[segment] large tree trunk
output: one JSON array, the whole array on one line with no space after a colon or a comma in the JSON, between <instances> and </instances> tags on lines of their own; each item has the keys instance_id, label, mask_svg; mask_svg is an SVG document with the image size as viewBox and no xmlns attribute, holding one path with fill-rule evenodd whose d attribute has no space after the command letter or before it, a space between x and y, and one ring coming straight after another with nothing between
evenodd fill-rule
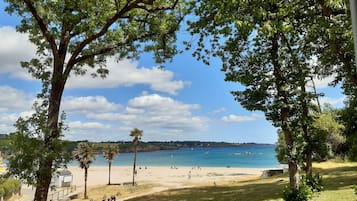
<instances>
[{"instance_id":1,"label":"large tree trunk","mask_svg":"<svg viewBox=\"0 0 357 201\"><path fill-rule=\"evenodd\" d=\"M299 176L298 165L298 161L292 160L291 159L288 163L289 169L289 187L292 189L299 189ZM290 130L283 128L284 135L285 139L285 142L290 153L292 152L293 142Z\"/></svg>"},{"instance_id":2,"label":"large tree trunk","mask_svg":"<svg viewBox=\"0 0 357 201\"><path fill-rule=\"evenodd\" d=\"M289 185L291 189L299 189L299 179L298 164L296 162L292 161L290 161L288 165L289 165Z\"/></svg>"},{"instance_id":3,"label":"large tree trunk","mask_svg":"<svg viewBox=\"0 0 357 201\"><path fill-rule=\"evenodd\" d=\"M289 112L290 112L288 107L286 107L289 103L287 99L287 93L284 89L287 83L282 71L281 66L278 59L279 55L279 34L275 33L271 40L272 45L271 52L272 63L274 68L273 74L274 74L277 93L283 104L282 108L280 108L280 115L281 127L283 131L288 151L291 153L294 145L292 134L290 129L288 125L289 117ZM290 158L289 165L289 185L291 189L299 189L299 181L298 162Z\"/></svg>"},{"instance_id":4,"label":"large tree trunk","mask_svg":"<svg viewBox=\"0 0 357 201\"><path fill-rule=\"evenodd\" d=\"M63 61L58 64L54 63L54 69L59 69L54 72L51 82L51 87L49 99L48 114L48 118L47 122L49 133L45 133L44 142L44 149L48 152L54 151L55 143L60 136L58 126L59 114L61 99L63 92L64 88L65 80L62 75ZM47 197L50 184L52 176L52 172L53 162L54 158L51 157L52 154L47 154L47 156L44 160L40 162L39 169L37 176L36 190L35 194L34 201L47 201Z\"/></svg>"},{"instance_id":5,"label":"large tree trunk","mask_svg":"<svg viewBox=\"0 0 357 201\"><path fill-rule=\"evenodd\" d=\"M303 130L305 142L307 142L307 146L304 151L305 153L306 175L307 177L311 177L312 175L312 142L309 130L309 126L310 124L308 118L309 120L309 109L307 101L306 87L305 76L302 81L301 79L301 83L302 99L302 117L304 121L303 122L302 128ZM300 73L303 74L303 73L300 69Z\"/></svg>"},{"instance_id":6,"label":"large tree trunk","mask_svg":"<svg viewBox=\"0 0 357 201\"><path fill-rule=\"evenodd\" d=\"M42 161L41 160L39 169L37 173L37 181L35 194L34 201L47 201L47 197L50 184L52 175L52 160L45 160L47 161Z\"/></svg>"}]
</instances>

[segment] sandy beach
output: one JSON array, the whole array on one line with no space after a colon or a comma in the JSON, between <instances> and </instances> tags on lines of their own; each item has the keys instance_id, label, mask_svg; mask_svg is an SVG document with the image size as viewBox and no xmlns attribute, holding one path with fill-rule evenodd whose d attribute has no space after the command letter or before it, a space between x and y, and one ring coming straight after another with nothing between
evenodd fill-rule
<instances>
[{"instance_id":1,"label":"sandy beach","mask_svg":"<svg viewBox=\"0 0 357 201\"><path fill-rule=\"evenodd\" d=\"M261 168L243 168L209 167L171 167L150 166L146 167L137 167L137 174L135 178L138 184L145 183L159 184L163 186L179 187L179 186L200 184L205 185L215 184L230 180L239 179L243 177L255 177L260 176L265 169ZM104 185L108 183L108 167L102 166L93 166L88 169L88 186ZM113 166L111 173L111 184L120 184L132 181L132 166ZM68 168L73 173L73 184L80 187L84 185L84 170L76 166L72 166Z\"/></svg>"}]
</instances>

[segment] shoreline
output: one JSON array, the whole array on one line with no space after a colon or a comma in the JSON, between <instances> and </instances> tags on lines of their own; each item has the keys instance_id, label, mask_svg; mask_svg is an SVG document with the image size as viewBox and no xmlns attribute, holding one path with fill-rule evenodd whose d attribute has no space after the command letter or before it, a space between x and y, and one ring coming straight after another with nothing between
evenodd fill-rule
<instances>
[{"instance_id":1,"label":"shoreline","mask_svg":"<svg viewBox=\"0 0 357 201\"><path fill-rule=\"evenodd\" d=\"M220 167L209 167L171 166L137 166L137 173L134 180L139 183L144 183L157 184L162 186L177 187L189 184L206 184L229 181L230 180L240 179L244 177L260 177L264 170L270 169L272 168L252 168ZM108 166L90 166L88 170L88 187L90 187L107 184L109 179L109 173ZM132 181L133 167L131 166L111 166L111 184L120 184L127 183ZM72 184L80 187L84 185L84 170L77 166L68 166L68 170L72 171L73 179Z\"/></svg>"}]
</instances>

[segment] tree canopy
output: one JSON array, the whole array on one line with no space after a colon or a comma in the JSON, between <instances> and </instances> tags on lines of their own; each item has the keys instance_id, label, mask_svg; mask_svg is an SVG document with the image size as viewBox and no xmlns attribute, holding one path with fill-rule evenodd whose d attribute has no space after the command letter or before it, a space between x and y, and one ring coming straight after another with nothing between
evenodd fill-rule
<instances>
[{"instance_id":1,"label":"tree canopy","mask_svg":"<svg viewBox=\"0 0 357 201\"><path fill-rule=\"evenodd\" d=\"M76 75L84 75L89 68L95 68L97 72L91 75L104 77L109 73L105 66L107 57L114 56L120 59L126 58L134 59L144 52L152 52L157 62L161 63L169 59L178 52L176 45L176 33L182 20L187 12L186 1L182 0L130 0L126 1L114 0L97 1L93 0L83 1L59 0L48 1L14 0L5 0L8 4L6 11L12 14L18 14L21 18L21 23L16 29L20 32L28 34L31 42L37 46L37 57L29 61L23 61L22 66L27 69L34 77L42 81L44 93L39 97L48 102L47 117L45 125L47 130L43 138L44 150L53 150L57 145L60 137L59 126L60 107L63 93L68 77ZM54 158L45 156L40 162L37 177L35 200L45 201L47 198Z\"/></svg>"}]
</instances>

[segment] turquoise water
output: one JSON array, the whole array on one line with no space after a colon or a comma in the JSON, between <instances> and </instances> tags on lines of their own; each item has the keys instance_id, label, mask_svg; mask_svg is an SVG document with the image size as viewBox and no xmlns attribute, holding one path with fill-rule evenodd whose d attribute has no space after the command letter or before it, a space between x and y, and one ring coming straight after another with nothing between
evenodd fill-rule
<instances>
[{"instance_id":1,"label":"turquoise water","mask_svg":"<svg viewBox=\"0 0 357 201\"><path fill-rule=\"evenodd\" d=\"M276 167L280 165L275 156L275 146L271 145L263 146L253 146L231 147L209 148L202 148L171 150L167 150L151 152L139 152L137 156L137 166L186 166L217 167L241 167L264 168ZM133 162L134 153L121 153L120 155L114 158L112 165L115 166L131 166ZM102 155L97 155L96 159L92 165L99 166L107 166L108 164ZM72 161L70 165L78 166L76 161Z\"/></svg>"}]
</instances>

